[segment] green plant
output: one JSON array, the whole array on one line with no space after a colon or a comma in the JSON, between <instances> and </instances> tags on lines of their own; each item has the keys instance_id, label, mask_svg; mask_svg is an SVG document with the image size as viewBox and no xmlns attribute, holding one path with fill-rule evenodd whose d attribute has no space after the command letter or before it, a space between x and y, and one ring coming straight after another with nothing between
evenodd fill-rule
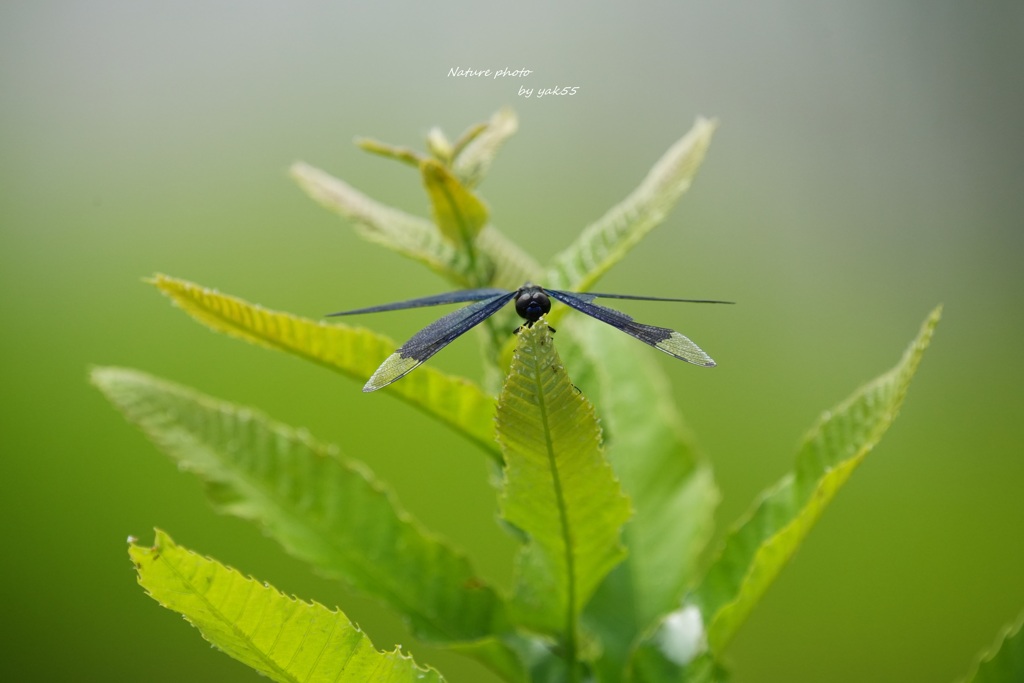
<instances>
[{"instance_id":1,"label":"green plant","mask_svg":"<svg viewBox=\"0 0 1024 683\"><path fill-rule=\"evenodd\" d=\"M96 368L91 381L168 455L201 478L216 509L256 522L288 552L403 614L418 639L474 657L507 681L706 681L723 679L722 652L834 496L893 421L939 319L936 308L897 365L829 412L806 435L793 472L765 493L709 559L706 555L718 495L709 465L697 452L649 355L629 352L631 339L580 315L558 323L558 351L545 321L509 339L514 322L496 315L484 327L484 345L491 364L485 386L424 366L386 389L474 442L503 472L499 495L501 514L521 544L511 588L494 587L476 575L468 558L405 513L393 494L362 463L341 456L335 447L252 411L131 369ZM426 265L459 287L517 287L527 280L584 292L663 219L692 181L716 126L703 118L659 160L636 190L586 230L545 269L495 228L474 189L517 124L513 113L504 110L452 143L432 130L426 155L366 140L360 146L417 168L433 208L433 222L379 204L347 184L303 163L294 165L292 175L311 196L352 222L360 235ZM444 680L438 671L422 668L400 652L382 653L340 612L297 600L177 545L159 530L153 546L129 545L140 582L154 599L185 616L216 647L276 681L379 681ZM316 321L267 309L170 276L156 275L151 282L185 312L211 328L271 349L287 351L363 382L395 348L393 341L366 329ZM1021 659L1018 631L992 660ZM1011 680L983 676L994 667L983 663L976 680Z\"/></svg>"}]
</instances>

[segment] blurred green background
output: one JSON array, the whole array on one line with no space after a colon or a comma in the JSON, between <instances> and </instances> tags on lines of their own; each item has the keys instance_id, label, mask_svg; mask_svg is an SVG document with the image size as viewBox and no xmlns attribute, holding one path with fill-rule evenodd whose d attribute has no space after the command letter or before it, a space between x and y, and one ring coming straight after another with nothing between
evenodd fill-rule
<instances>
[{"instance_id":1,"label":"blurred green background","mask_svg":"<svg viewBox=\"0 0 1024 683\"><path fill-rule=\"evenodd\" d=\"M415 645L398 620L292 560L248 524L211 513L198 486L121 419L85 379L90 364L130 365L248 405L340 444L390 482L417 517L469 550L486 576L505 583L513 547L495 523L495 506L482 453L390 396L361 394L359 382L208 332L175 309L140 279L159 270L306 317L445 290L439 277L356 238L345 224L306 198L285 174L297 158L326 169L380 200L426 215L426 201L413 170L361 153L350 144L356 134L417 147L433 124L454 135L506 104L516 108L521 125L481 188L499 228L544 260L629 191L700 113L722 121L696 184L672 216L600 284L604 291L736 299L730 309L635 303L625 309L644 321L682 329L720 362L712 372L657 358L719 478L722 530L746 510L755 495L790 469L797 441L821 412L894 364L932 306L945 303L944 319L895 426L836 501L730 650L736 682L955 680L1024 606L1024 480L1022 394L1024 158L1024 5L1018 2L802 3L446 3L139 3L110 1L0 4L0 423L4 630L0 652L6 680L257 681L255 674L208 647L194 630L142 594L125 552L129 533L148 542L159 525L179 542L308 599L341 606L385 649L399 642L458 682L493 680L476 665ZM411 334L437 313L420 311L362 319L399 339ZM430 362L476 377L479 350L466 338ZM448 79L450 67L505 68L533 69L528 79ZM520 98L518 87L580 86L575 97Z\"/></svg>"}]
</instances>

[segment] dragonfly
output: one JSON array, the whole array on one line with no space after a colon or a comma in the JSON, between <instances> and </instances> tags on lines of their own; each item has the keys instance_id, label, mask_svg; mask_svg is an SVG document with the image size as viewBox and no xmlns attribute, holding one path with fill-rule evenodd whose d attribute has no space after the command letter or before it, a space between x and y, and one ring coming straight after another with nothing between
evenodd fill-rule
<instances>
[{"instance_id":1,"label":"dragonfly","mask_svg":"<svg viewBox=\"0 0 1024 683\"><path fill-rule=\"evenodd\" d=\"M730 304L734 302L704 299L686 299L589 292L572 292L546 288L528 282L515 291L495 288L481 288L456 291L393 303L328 314L333 317L470 302L472 303L440 318L418 332L383 362L365 384L362 391L371 392L383 388L405 376L457 338L493 315L513 300L517 314L526 321L528 328L551 310L551 298L611 326L675 358L703 367L712 367L716 365L712 358L687 337L673 330L639 323L625 313L593 303L598 298L718 304Z\"/></svg>"}]
</instances>

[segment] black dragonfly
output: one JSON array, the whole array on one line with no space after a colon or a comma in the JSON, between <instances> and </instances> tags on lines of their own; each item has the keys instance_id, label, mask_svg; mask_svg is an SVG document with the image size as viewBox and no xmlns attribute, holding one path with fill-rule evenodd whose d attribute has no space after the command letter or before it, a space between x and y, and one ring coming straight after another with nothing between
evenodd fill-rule
<instances>
[{"instance_id":1,"label":"black dragonfly","mask_svg":"<svg viewBox=\"0 0 1024 683\"><path fill-rule=\"evenodd\" d=\"M626 333L655 348L681 360L704 367L712 367L716 364L707 354L688 338L674 330L638 323L622 312L592 303L594 299L600 298L701 303L733 303L728 301L666 298L602 293L581 293L549 289L528 283L514 291L492 288L463 290L388 304L329 314L329 317L405 309L466 302L476 302L442 317L418 332L382 363L363 387L364 393L378 390L402 378L455 339L493 315L510 301L514 299L517 313L530 326L550 310L552 298Z\"/></svg>"}]
</instances>

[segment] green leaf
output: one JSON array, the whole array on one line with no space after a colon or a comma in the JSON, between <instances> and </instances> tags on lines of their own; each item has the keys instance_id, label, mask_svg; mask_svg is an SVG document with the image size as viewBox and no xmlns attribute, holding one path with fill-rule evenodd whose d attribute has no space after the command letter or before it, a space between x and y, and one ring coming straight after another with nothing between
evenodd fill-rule
<instances>
[{"instance_id":1,"label":"green leaf","mask_svg":"<svg viewBox=\"0 0 1024 683\"><path fill-rule=\"evenodd\" d=\"M497 418L498 439L506 461L501 507L503 517L529 537L517 558L515 596L518 619L530 629L563 637L569 663L575 661L577 617L604 575L623 558L620 531L630 514L630 506L600 448L600 431L592 406L572 385L555 351L549 327L542 321L520 331L517 352L500 397Z\"/></svg>"},{"instance_id":2,"label":"green leaf","mask_svg":"<svg viewBox=\"0 0 1024 683\"><path fill-rule=\"evenodd\" d=\"M322 205L352 222L358 234L365 239L383 246L423 264L460 287L474 286L468 276L469 270L467 257L441 235L435 225L427 220L381 204L356 190L343 181L321 170L298 161L290 169L291 175L310 196Z\"/></svg>"},{"instance_id":3,"label":"green leaf","mask_svg":"<svg viewBox=\"0 0 1024 683\"><path fill-rule=\"evenodd\" d=\"M1018 683L1024 679L1024 614L1022 614L1013 625L1006 627L991 650L984 655L980 657L973 673L965 679L965 683Z\"/></svg>"},{"instance_id":4,"label":"green leaf","mask_svg":"<svg viewBox=\"0 0 1024 683\"><path fill-rule=\"evenodd\" d=\"M437 227L430 221L378 203L330 174L299 161L291 167L291 175L312 198L327 208L352 222L358 234L369 241L379 244L425 265L458 287L478 287L481 272L490 275L484 284L513 289L528 281L536 280L541 268L537 262L491 225L486 225L477 235L474 254L475 264L468 253L460 251L442 237Z\"/></svg>"},{"instance_id":5,"label":"green leaf","mask_svg":"<svg viewBox=\"0 0 1024 683\"><path fill-rule=\"evenodd\" d=\"M481 182L501 147L518 129L518 121L513 109L503 107L485 124L474 126L467 130L454 145L452 171L465 187L473 188ZM491 225L486 225L476 238L476 249L487 259L491 274L488 285L515 290L525 283L539 280L543 270L535 259Z\"/></svg>"},{"instance_id":6,"label":"green leaf","mask_svg":"<svg viewBox=\"0 0 1024 683\"><path fill-rule=\"evenodd\" d=\"M702 162L717 122L699 117L691 130L671 147L652 168L638 187L627 197L594 223L585 228L573 244L554 258L551 265L540 279L530 277L523 281L540 281L545 287L587 292L604 273L620 260L655 227L663 221L682 194L688 189ZM512 352L512 342L507 342L497 354L502 366L507 366ZM567 311L567 307L556 307L546 318L555 325Z\"/></svg>"},{"instance_id":7,"label":"green leaf","mask_svg":"<svg viewBox=\"0 0 1024 683\"><path fill-rule=\"evenodd\" d=\"M600 660L595 664L600 680L621 681L635 642L660 618L677 607L695 575L698 559L713 530L713 514L718 497L710 467L697 453L692 437L682 423L668 383L655 364L654 354L636 353L633 339L592 319L575 318L564 327L584 358L567 355L566 363L579 383L597 391L609 460L633 504L634 516L624 528L623 540L629 553L600 586L585 613L587 629L599 634L604 645ZM589 378L575 371L584 364L594 373Z\"/></svg>"},{"instance_id":8,"label":"green leaf","mask_svg":"<svg viewBox=\"0 0 1024 683\"><path fill-rule=\"evenodd\" d=\"M361 591L385 603L407 618L417 637L440 644L463 643L485 639L507 630L504 603L473 571L466 557L427 531L398 505L393 494L360 463L343 458L336 447L318 442L307 433L273 421L257 411L233 405L140 372L116 368L94 369L91 380L119 410L182 468L195 473L206 485L210 500L219 511L254 521L293 555L309 563L328 576L342 578Z\"/></svg>"},{"instance_id":9,"label":"green leaf","mask_svg":"<svg viewBox=\"0 0 1024 683\"><path fill-rule=\"evenodd\" d=\"M158 274L150 281L190 316L212 329L270 349L285 351L364 382L396 348L395 343L386 337L362 328L355 328L342 324L327 324L264 308L187 281ZM391 385L386 389L428 414L440 420L479 445L497 459L498 451L494 436L493 418L496 401L468 380L447 375L429 366L423 366L399 382Z\"/></svg>"},{"instance_id":10,"label":"green leaf","mask_svg":"<svg viewBox=\"0 0 1024 683\"><path fill-rule=\"evenodd\" d=\"M762 496L750 515L727 536L721 553L687 603L699 609L707 628L708 643L713 653L721 653L802 542L839 489L880 439L896 417L909 386L940 317L940 306L929 315L917 337L895 367L863 387L833 410L826 413L805 438L797 456L795 470Z\"/></svg>"},{"instance_id":11,"label":"green leaf","mask_svg":"<svg viewBox=\"0 0 1024 683\"><path fill-rule=\"evenodd\" d=\"M429 131L426 141L428 150L433 158L452 170L458 180L467 188L473 188L481 182L504 142L515 133L518 127L518 120L513 110L506 107L496 112L487 122L471 125L454 144L449 142L441 130L435 127ZM368 138L356 138L356 145L365 151L401 162L416 168L427 158L408 147L395 146Z\"/></svg>"},{"instance_id":12,"label":"green leaf","mask_svg":"<svg viewBox=\"0 0 1024 683\"><path fill-rule=\"evenodd\" d=\"M518 121L513 109L503 108L492 116L487 124L470 128L454 145L452 171L466 187L473 188L481 182L489 169L497 153L506 140L514 134L518 127Z\"/></svg>"},{"instance_id":13,"label":"green leaf","mask_svg":"<svg viewBox=\"0 0 1024 683\"><path fill-rule=\"evenodd\" d=\"M543 281L546 287L587 292L595 282L656 226L664 220L679 198L689 187L702 162L717 122L699 117L692 129L666 152L634 191L597 221L586 228L571 246L556 256Z\"/></svg>"},{"instance_id":14,"label":"green leaf","mask_svg":"<svg viewBox=\"0 0 1024 683\"><path fill-rule=\"evenodd\" d=\"M726 670L707 653L699 656L688 664L685 668L681 668L655 648L644 647L638 651L633 666L632 676L628 680L632 683L664 683L668 682L691 683L722 683L729 679Z\"/></svg>"},{"instance_id":15,"label":"green leaf","mask_svg":"<svg viewBox=\"0 0 1024 683\"><path fill-rule=\"evenodd\" d=\"M272 680L288 683L361 683L440 682L444 679L435 670L421 668L410 658L397 651L386 653L377 651L366 635L341 612L330 610L320 604L304 602L287 596L268 585L243 576L234 570L179 546L164 532L157 530L154 546L148 548L132 543L129 547L129 554L136 568L140 585L160 604L183 615L214 646Z\"/></svg>"},{"instance_id":16,"label":"green leaf","mask_svg":"<svg viewBox=\"0 0 1024 683\"><path fill-rule=\"evenodd\" d=\"M684 683L721 683L729 679L728 670L708 650L706 633L700 611L694 606L690 605L672 612L661 621L657 629L649 632L649 637L640 643L633 653L629 680L635 683L663 683L669 681Z\"/></svg>"},{"instance_id":17,"label":"green leaf","mask_svg":"<svg viewBox=\"0 0 1024 683\"><path fill-rule=\"evenodd\" d=\"M475 245L479 255L486 260L490 274L489 286L514 290L526 283L537 281L543 270L533 257L521 249L505 235L491 225L487 225L479 235Z\"/></svg>"},{"instance_id":18,"label":"green leaf","mask_svg":"<svg viewBox=\"0 0 1024 683\"><path fill-rule=\"evenodd\" d=\"M470 272L475 275L475 243L477 236L489 220L487 208L479 198L459 181L444 165L433 159L424 159L420 165L423 182L431 204L434 220L443 237L459 251L467 253L470 259ZM480 284L488 282L490 278L478 280Z\"/></svg>"},{"instance_id":19,"label":"green leaf","mask_svg":"<svg viewBox=\"0 0 1024 683\"><path fill-rule=\"evenodd\" d=\"M380 156L402 162L415 168L418 168L420 163L424 158L423 156L411 149L392 145L368 138L359 138L357 137L354 142L361 150Z\"/></svg>"}]
</instances>

